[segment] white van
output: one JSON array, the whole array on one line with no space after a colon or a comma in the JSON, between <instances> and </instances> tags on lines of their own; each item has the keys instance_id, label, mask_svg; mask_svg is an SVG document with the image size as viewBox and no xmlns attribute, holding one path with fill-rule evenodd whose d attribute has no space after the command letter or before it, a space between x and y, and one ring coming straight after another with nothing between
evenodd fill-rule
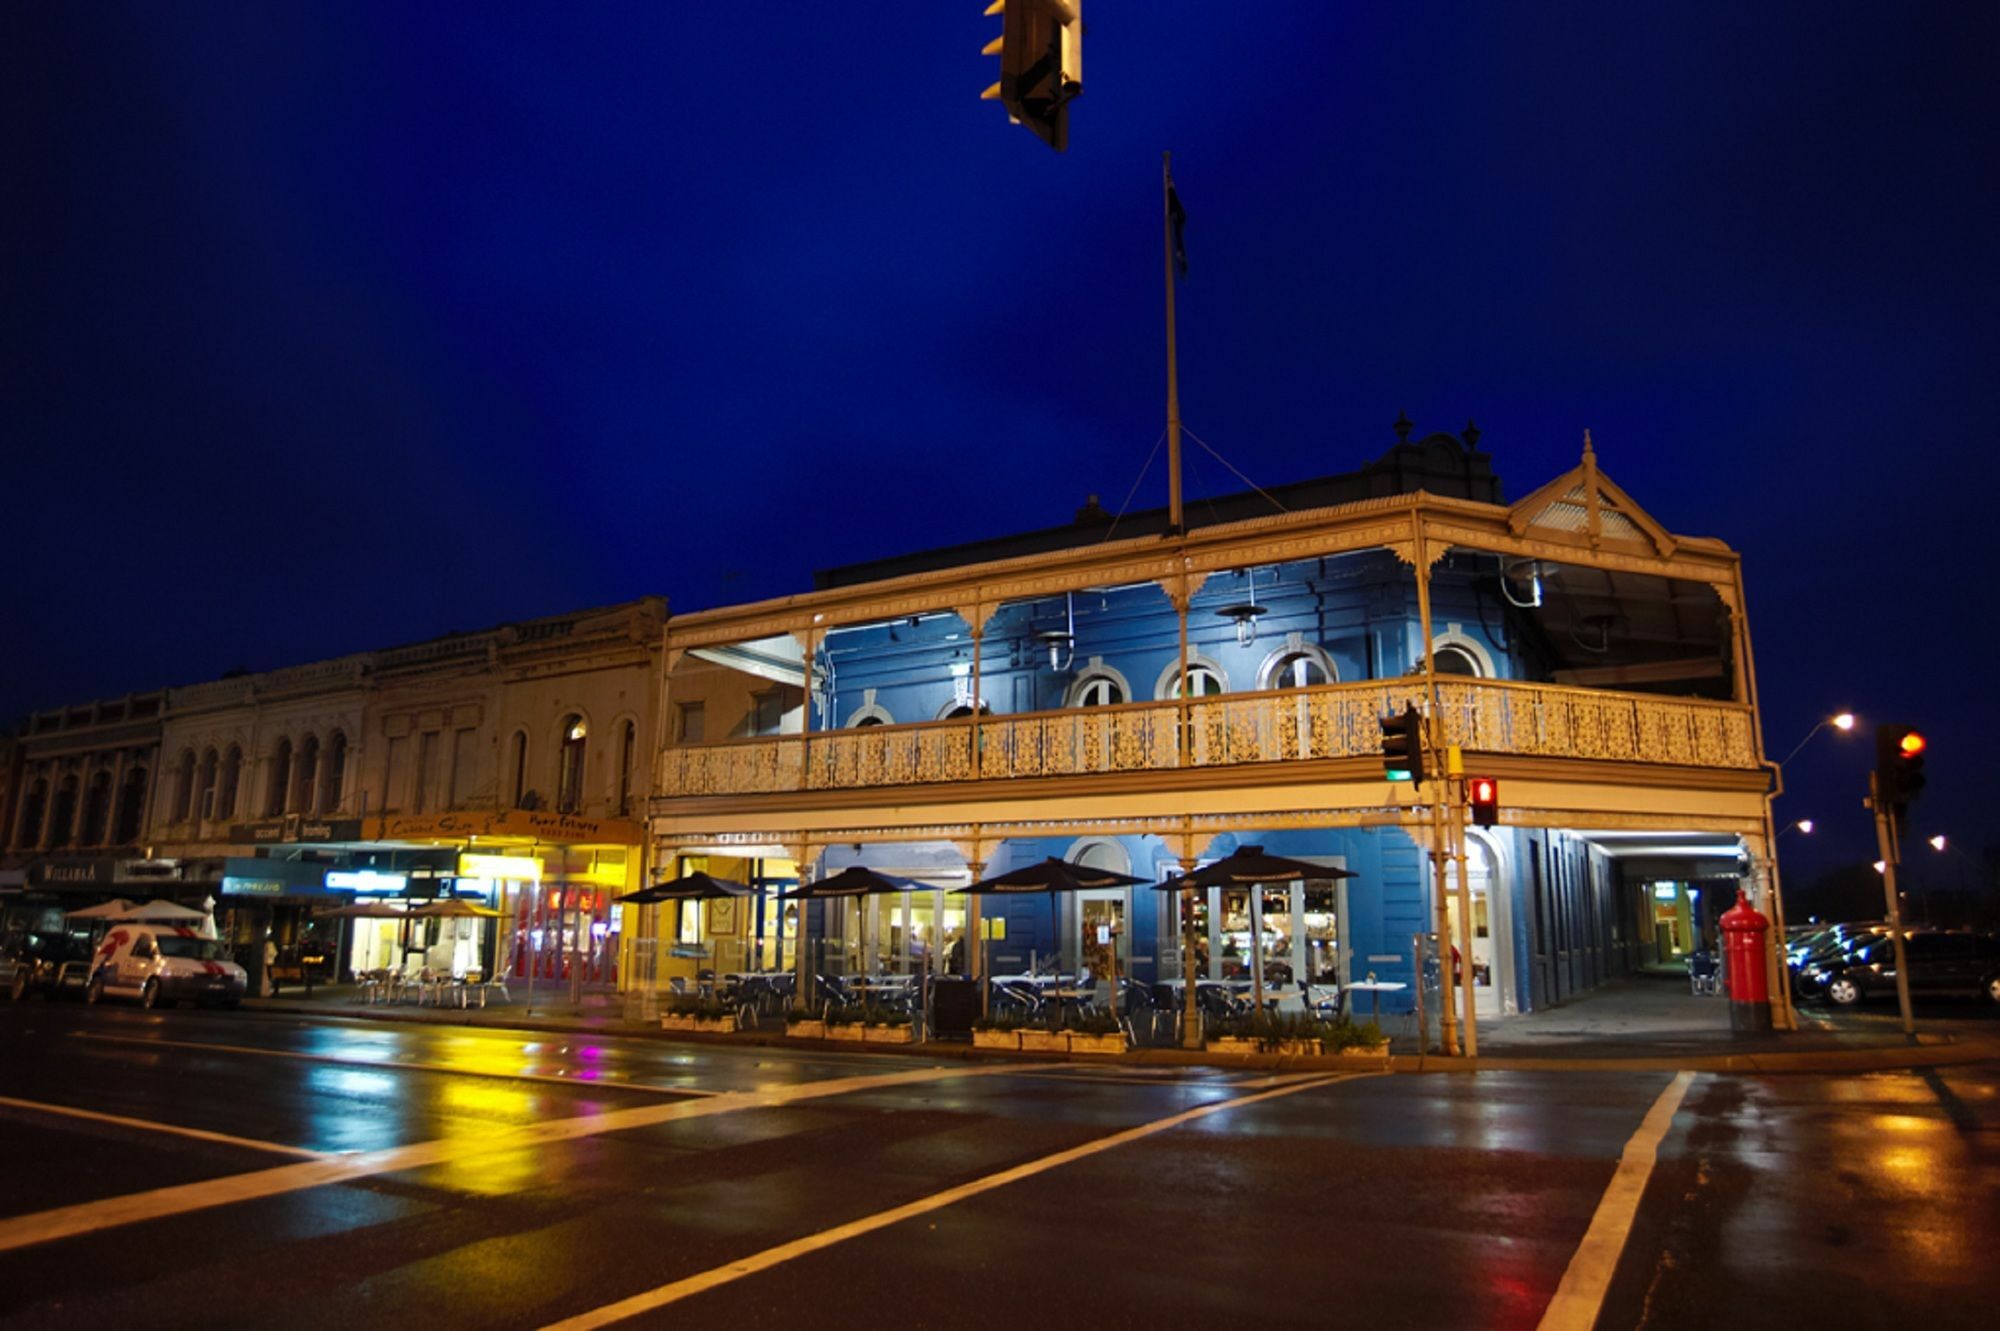
<instances>
[{"instance_id":1,"label":"white van","mask_svg":"<svg viewBox=\"0 0 2000 1331\"><path fill-rule=\"evenodd\" d=\"M246 971L228 959L225 945L215 939L203 938L190 928L176 926L116 923L96 949L85 991L87 1002L95 1003L110 995L135 996L144 1007L170 1006L183 999L237 1007L247 990Z\"/></svg>"}]
</instances>

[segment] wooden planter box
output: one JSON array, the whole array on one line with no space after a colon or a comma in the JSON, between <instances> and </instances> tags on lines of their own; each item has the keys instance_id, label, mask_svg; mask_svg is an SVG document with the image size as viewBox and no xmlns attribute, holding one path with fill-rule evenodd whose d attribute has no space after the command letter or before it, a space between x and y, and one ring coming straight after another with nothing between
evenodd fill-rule
<instances>
[{"instance_id":1,"label":"wooden planter box","mask_svg":"<svg viewBox=\"0 0 2000 1331\"><path fill-rule=\"evenodd\" d=\"M1238 1055L1259 1053L1259 1049L1256 1040L1237 1037L1208 1038L1204 1043L1205 1051L1212 1053Z\"/></svg>"},{"instance_id":2,"label":"wooden planter box","mask_svg":"<svg viewBox=\"0 0 2000 1331\"><path fill-rule=\"evenodd\" d=\"M796 1038L822 1039L827 1038L827 1027L824 1020L815 1019L790 1022L786 1027L786 1036Z\"/></svg>"},{"instance_id":3,"label":"wooden planter box","mask_svg":"<svg viewBox=\"0 0 2000 1331\"><path fill-rule=\"evenodd\" d=\"M825 1038L838 1041L863 1042L867 1028L857 1023L838 1024L824 1023Z\"/></svg>"},{"instance_id":4,"label":"wooden planter box","mask_svg":"<svg viewBox=\"0 0 2000 1331\"><path fill-rule=\"evenodd\" d=\"M1069 1052L1079 1054L1104 1055L1116 1055L1126 1052L1126 1041L1122 1032L1103 1034L1093 1034L1070 1032L1068 1036Z\"/></svg>"},{"instance_id":5,"label":"wooden planter box","mask_svg":"<svg viewBox=\"0 0 2000 1331\"><path fill-rule=\"evenodd\" d=\"M1064 1032L1054 1032L1031 1028L1024 1028L1018 1032L1020 1049L1024 1051L1045 1052L1066 1052L1068 1048L1068 1035Z\"/></svg>"},{"instance_id":6,"label":"wooden planter box","mask_svg":"<svg viewBox=\"0 0 2000 1331\"><path fill-rule=\"evenodd\" d=\"M907 1044L914 1042L914 1024L903 1024L891 1026L863 1026L863 1041L870 1043Z\"/></svg>"},{"instance_id":7,"label":"wooden planter box","mask_svg":"<svg viewBox=\"0 0 2000 1331\"><path fill-rule=\"evenodd\" d=\"M1386 1058L1390 1051L1390 1043L1386 1040L1379 1044L1371 1045L1352 1046L1338 1051L1337 1057L1365 1057Z\"/></svg>"},{"instance_id":8,"label":"wooden planter box","mask_svg":"<svg viewBox=\"0 0 2000 1331\"><path fill-rule=\"evenodd\" d=\"M737 1018L733 1015L718 1017L702 1017L691 1014L669 1013L660 1017L662 1030L671 1031L695 1031L719 1033L734 1033L737 1029Z\"/></svg>"},{"instance_id":9,"label":"wooden planter box","mask_svg":"<svg viewBox=\"0 0 2000 1331\"><path fill-rule=\"evenodd\" d=\"M975 1028L973 1032L973 1043L975 1048L1017 1050L1021 1049L1020 1030L1003 1030L993 1029L983 1030Z\"/></svg>"}]
</instances>

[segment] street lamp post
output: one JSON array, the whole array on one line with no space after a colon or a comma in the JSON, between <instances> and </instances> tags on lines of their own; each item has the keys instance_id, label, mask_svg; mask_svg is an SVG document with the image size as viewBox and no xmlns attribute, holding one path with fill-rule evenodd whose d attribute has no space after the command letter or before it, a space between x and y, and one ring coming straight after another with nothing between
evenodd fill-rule
<instances>
[{"instance_id":1,"label":"street lamp post","mask_svg":"<svg viewBox=\"0 0 2000 1331\"><path fill-rule=\"evenodd\" d=\"M1851 711L1844 711L1822 717L1792 748L1782 760L1772 764L1773 787L1765 799L1764 826L1770 873L1770 900L1773 928L1767 954L1767 966L1773 993L1778 996L1779 1009L1775 1023L1780 1029L1797 1030L1797 1023L1788 976L1780 960L1786 929L1777 847L1780 834L1774 827L1773 804L1784 792L1784 767L1820 732L1830 727L1844 734L1853 732L1857 719ZM1811 820L1807 819L1788 824L1787 831L1796 826L1802 833L1811 834Z\"/></svg>"}]
</instances>

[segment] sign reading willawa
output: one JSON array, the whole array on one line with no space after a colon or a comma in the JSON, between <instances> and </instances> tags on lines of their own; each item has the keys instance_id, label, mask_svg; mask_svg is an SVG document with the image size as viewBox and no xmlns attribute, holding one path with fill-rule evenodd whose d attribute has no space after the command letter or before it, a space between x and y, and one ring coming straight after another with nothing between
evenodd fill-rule
<instances>
[{"instance_id":1,"label":"sign reading willawa","mask_svg":"<svg viewBox=\"0 0 2000 1331\"><path fill-rule=\"evenodd\" d=\"M530 840L561 844L638 846L643 843L643 828L631 820L592 818L543 810L468 811L404 816L387 816L375 821L374 838L392 841L459 838L474 836Z\"/></svg>"}]
</instances>

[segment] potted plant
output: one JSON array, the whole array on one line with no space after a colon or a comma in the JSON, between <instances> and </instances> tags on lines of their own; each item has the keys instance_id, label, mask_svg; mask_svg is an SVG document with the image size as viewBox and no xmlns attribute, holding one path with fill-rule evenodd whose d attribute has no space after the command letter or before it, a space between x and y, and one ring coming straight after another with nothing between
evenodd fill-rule
<instances>
[{"instance_id":1,"label":"potted plant","mask_svg":"<svg viewBox=\"0 0 2000 1331\"><path fill-rule=\"evenodd\" d=\"M814 1039L827 1039L827 1022L823 1017L815 1016L808 1009L801 1007L786 1012L786 1035L791 1038Z\"/></svg>"},{"instance_id":2,"label":"potted plant","mask_svg":"<svg viewBox=\"0 0 2000 1331\"><path fill-rule=\"evenodd\" d=\"M1343 1017L1327 1024L1320 1041L1320 1048L1324 1053L1338 1055L1387 1056L1389 1039L1376 1022L1370 1021L1358 1025Z\"/></svg>"},{"instance_id":3,"label":"potted plant","mask_svg":"<svg viewBox=\"0 0 2000 1331\"><path fill-rule=\"evenodd\" d=\"M1019 1031L1020 1049L1030 1052L1066 1052L1068 1048L1068 1034L1059 1025L1039 1024L1023 1024Z\"/></svg>"},{"instance_id":4,"label":"potted plant","mask_svg":"<svg viewBox=\"0 0 2000 1331\"><path fill-rule=\"evenodd\" d=\"M728 1033L737 1030L737 1012L732 1006L714 998L690 996L676 998L661 1018L662 1030Z\"/></svg>"},{"instance_id":5,"label":"potted plant","mask_svg":"<svg viewBox=\"0 0 2000 1331\"><path fill-rule=\"evenodd\" d=\"M1204 1026L1204 1047L1207 1052L1221 1054L1250 1054L1258 1052L1258 1042L1252 1031L1253 1017L1223 1017L1207 1021Z\"/></svg>"},{"instance_id":6,"label":"potted plant","mask_svg":"<svg viewBox=\"0 0 2000 1331\"><path fill-rule=\"evenodd\" d=\"M829 1007L824 1017L825 1034L828 1039L860 1042L865 1040L865 1012L862 1005L846 1004Z\"/></svg>"},{"instance_id":7,"label":"potted plant","mask_svg":"<svg viewBox=\"0 0 2000 1331\"><path fill-rule=\"evenodd\" d=\"M1074 1053L1107 1055L1124 1053L1127 1046L1124 1030L1115 1015L1107 1011L1088 1010L1070 1015L1066 1023L1069 1052Z\"/></svg>"},{"instance_id":8,"label":"potted plant","mask_svg":"<svg viewBox=\"0 0 2000 1331\"><path fill-rule=\"evenodd\" d=\"M973 1030L973 1043L975 1048L1001 1049L1018 1051L1021 1047L1020 1032L1024 1021L1020 1016L1012 1014L993 1015L989 1014L975 1019Z\"/></svg>"},{"instance_id":9,"label":"potted plant","mask_svg":"<svg viewBox=\"0 0 2000 1331\"><path fill-rule=\"evenodd\" d=\"M893 1043L904 1044L913 1043L915 1038L915 1027L911 1012L898 1009L876 1007L869 1011L863 1027L863 1040L870 1043Z\"/></svg>"}]
</instances>

